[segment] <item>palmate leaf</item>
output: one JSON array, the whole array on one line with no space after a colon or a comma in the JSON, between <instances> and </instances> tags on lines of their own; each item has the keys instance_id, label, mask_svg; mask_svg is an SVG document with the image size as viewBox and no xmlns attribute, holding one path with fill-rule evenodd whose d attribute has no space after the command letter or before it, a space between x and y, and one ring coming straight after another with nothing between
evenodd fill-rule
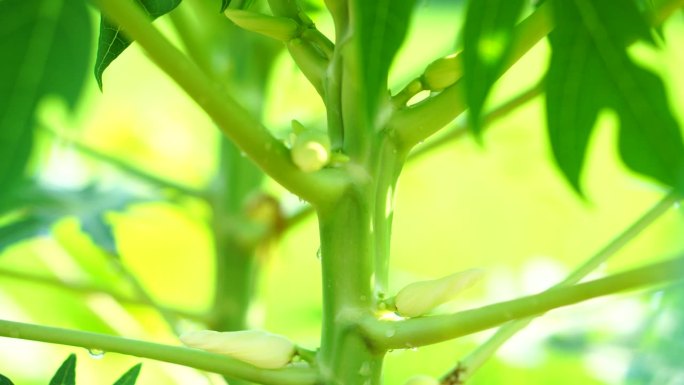
<instances>
[{"instance_id":1,"label":"palmate leaf","mask_svg":"<svg viewBox=\"0 0 684 385\"><path fill-rule=\"evenodd\" d=\"M118 379L113 385L134 385L140 372L142 364L137 364L131 368Z\"/></svg>"},{"instance_id":2,"label":"palmate leaf","mask_svg":"<svg viewBox=\"0 0 684 385\"><path fill-rule=\"evenodd\" d=\"M480 132L480 118L484 104L492 86L498 77L510 53L510 43L513 37L514 28L520 16L526 2L525 0L472 0L468 4L463 34L464 38L463 60L465 89L465 98L469 108L470 127L477 136Z\"/></svg>"},{"instance_id":3,"label":"palmate leaf","mask_svg":"<svg viewBox=\"0 0 684 385\"><path fill-rule=\"evenodd\" d=\"M574 188L581 193L580 181L587 145L599 111L608 107L616 112L620 120L619 146L622 159L630 169L684 191L684 146L677 122L669 109L663 84L656 75L634 63L625 51L627 43L638 38L652 42L648 25L633 1L629 0L616 7L611 2L586 0L558 1L552 2L556 27L549 37L553 54L547 74L547 90L546 94L548 129L553 152L559 166Z\"/></svg>"},{"instance_id":4,"label":"palmate leaf","mask_svg":"<svg viewBox=\"0 0 684 385\"><path fill-rule=\"evenodd\" d=\"M143 199L121 190L100 191L93 186L89 186L79 190L54 190L35 183L26 182L8 195L0 207L0 215L15 209L21 209L25 211L24 215L14 221L0 227L0 252L7 247L17 242L48 233L55 222L67 216L75 216L79 218L83 232L89 236L96 245L111 255L118 255L115 238L110 226L105 219L105 215L111 211L119 211L125 209L130 204L143 201Z\"/></svg>"},{"instance_id":5,"label":"palmate leaf","mask_svg":"<svg viewBox=\"0 0 684 385\"><path fill-rule=\"evenodd\" d=\"M49 385L75 385L75 374L76 358L75 354L70 354L66 360L62 364L57 371L51 380Z\"/></svg>"},{"instance_id":6,"label":"palmate leaf","mask_svg":"<svg viewBox=\"0 0 684 385\"><path fill-rule=\"evenodd\" d=\"M120 27L102 15L100 25L100 32L94 72L98 85L102 90L102 76L104 71L133 41L123 34ZM153 20L169 12L179 5L182 0L120 0L123 1L135 1L144 11L149 17ZM225 0L223 0L222 7L227 5Z\"/></svg>"},{"instance_id":7,"label":"palmate leaf","mask_svg":"<svg viewBox=\"0 0 684 385\"><path fill-rule=\"evenodd\" d=\"M85 79L83 75L87 68L90 52L91 27L89 14L84 1L66 0L0 0L0 51L2 55L0 62L0 195L6 191L22 177L31 152L35 110L41 99L47 95L56 95L62 98L71 109L75 106Z\"/></svg>"},{"instance_id":8,"label":"palmate leaf","mask_svg":"<svg viewBox=\"0 0 684 385\"><path fill-rule=\"evenodd\" d=\"M365 91L359 98L368 98L363 101L366 106L366 117L370 122L373 116L377 113L379 101L383 93L387 92L387 76L389 68L396 53L404 40L415 0L403 0L399 1L387 0L370 1L366 0L354 0L350 3L357 22L356 28L357 38L359 42L356 53L359 60L358 67L361 72Z\"/></svg>"}]
</instances>

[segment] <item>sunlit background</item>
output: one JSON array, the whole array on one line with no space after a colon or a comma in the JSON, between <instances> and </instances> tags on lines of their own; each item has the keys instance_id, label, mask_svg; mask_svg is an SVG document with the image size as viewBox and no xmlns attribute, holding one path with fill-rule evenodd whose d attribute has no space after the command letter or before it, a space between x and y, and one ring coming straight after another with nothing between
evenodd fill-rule
<instances>
[{"instance_id":1,"label":"sunlit background","mask_svg":"<svg viewBox=\"0 0 684 385\"><path fill-rule=\"evenodd\" d=\"M209 208L200 200L159 189L131 176L112 163L87 156L70 139L136 167L184 185L203 188L215 171L218 131L200 109L147 59L135 43L105 73L103 94L92 79L86 88L86 95L76 114L69 115L58 100L45 100L41 107L41 126L36 135L40 149L31 162L44 184L58 188L73 188L95 183L97 191L126 191L142 200L110 215L122 261L117 265L81 231L76 218L63 218L45 235L15 244L4 251L0 263L0 318L112 334L172 344L180 344L158 311L144 303L130 304L105 293L89 291L94 287L130 296L127 275L134 275L155 302L172 310L199 316L211 306L214 267ZM391 277L392 294L409 282L475 267L486 269L485 279L439 312L479 306L545 290L602 247L666 194L664 188L627 171L616 154L614 117L609 111L602 115L588 155L588 167L584 175L585 199L573 192L553 163L545 132L543 97L537 97L489 126L481 145L468 134L409 162L400 180L396 198ZM684 351L683 287L658 288L596 300L546 314L506 344L472 379L472 384L684 384L684 366L673 357ZM270 253L260 286L259 299L250 316L252 326L283 334L306 347L316 349L320 331L321 303L316 219L312 216L286 232ZM222 384L221 377L179 366L120 355L0 337L0 372L19 384L45 384L69 352L78 354L77 384L109 384L134 363L144 362L138 384ZM392 80L395 91L421 72L429 62L456 50L461 9L434 1L422 1L409 38L394 66ZM286 54L282 54L271 76L264 122L283 138L293 118L312 125L324 123L323 104ZM413 374L443 375L491 333L487 332L428 347L389 352L385 368L385 384L400 384ZM675 207L596 272L595 277L676 255L684 249L682 211ZM676 44L684 29L678 14L663 27L662 51L636 46L633 55L666 79L672 105L682 122L684 52ZM535 85L542 76L548 57L547 43L541 42L505 75L497 86L490 108ZM285 212L295 212L303 203L270 181L266 189L279 195ZM323 15L313 15L319 28L330 35L330 21ZM164 18L154 23L175 40L173 29ZM191 319L180 324L180 330L195 330L202 325ZM81 288L66 289L61 282L79 283Z\"/></svg>"}]
</instances>

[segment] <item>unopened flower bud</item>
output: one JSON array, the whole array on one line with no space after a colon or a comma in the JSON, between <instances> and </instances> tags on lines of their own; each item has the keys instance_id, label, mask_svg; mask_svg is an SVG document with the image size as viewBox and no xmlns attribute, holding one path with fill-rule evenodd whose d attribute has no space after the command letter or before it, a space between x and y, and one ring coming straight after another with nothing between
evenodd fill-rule
<instances>
[{"instance_id":1,"label":"unopened flower bud","mask_svg":"<svg viewBox=\"0 0 684 385\"><path fill-rule=\"evenodd\" d=\"M209 330L203 330L186 333L180 336L180 340L187 346L212 352L226 355L264 369L275 369L283 367L290 362L295 352L295 345L285 337L261 331L249 330L230 332L221 332Z\"/></svg>"},{"instance_id":2,"label":"unopened flower bud","mask_svg":"<svg viewBox=\"0 0 684 385\"><path fill-rule=\"evenodd\" d=\"M255 12L237 9L227 9L224 13L230 20L243 29L254 32L282 41L286 42L294 38L298 35L299 27L298 23L294 20L290 18L265 15Z\"/></svg>"},{"instance_id":3,"label":"unopened flower bud","mask_svg":"<svg viewBox=\"0 0 684 385\"><path fill-rule=\"evenodd\" d=\"M291 151L291 159L296 166L303 171L308 172L313 172L319 170L325 166L330 162L331 156L330 149L331 145L330 140L326 133L315 130L307 129L303 129L301 124L295 120L292 122L294 135Z\"/></svg>"},{"instance_id":4,"label":"unopened flower bud","mask_svg":"<svg viewBox=\"0 0 684 385\"><path fill-rule=\"evenodd\" d=\"M395 305L397 309L397 313L406 317L415 317L423 315L442 304L451 301L463 290L471 286L480 279L483 273L482 269L470 269L461 272L455 273L439 279L411 283L399 291L395 298Z\"/></svg>"},{"instance_id":5,"label":"unopened flower bud","mask_svg":"<svg viewBox=\"0 0 684 385\"><path fill-rule=\"evenodd\" d=\"M458 54L454 54L441 58L429 64L424 73L423 78L423 84L430 90L437 91L448 87L456 83L461 77L463 75L462 62Z\"/></svg>"}]
</instances>

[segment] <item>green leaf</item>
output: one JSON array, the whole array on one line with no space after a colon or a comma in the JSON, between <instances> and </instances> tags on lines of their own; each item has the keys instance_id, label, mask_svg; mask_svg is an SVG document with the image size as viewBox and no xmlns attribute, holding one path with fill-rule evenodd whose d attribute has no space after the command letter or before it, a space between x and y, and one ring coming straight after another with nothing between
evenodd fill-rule
<instances>
[{"instance_id":1,"label":"green leaf","mask_svg":"<svg viewBox=\"0 0 684 385\"><path fill-rule=\"evenodd\" d=\"M100 24L100 31L94 73L99 87L102 91L102 76L104 71L133 41L123 34L120 27L115 23L102 16ZM179 5L182 0L121 0L124 1L135 1L144 11L149 17L153 20L169 12ZM226 4L226 0L223 0L222 7Z\"/></svg>"},{"instance_id":2,"label":"green leaf","mask_svg":"<svg viewBox=\"0 0 684 385\"><path fill-rule=\"evenodd\" d=\"M0 227L0 252L11 245L24 240L29 239L41 234L47 234L50 226L53 221L51 218L44 218L33 215Z\"/></svg>"},{"instance_id":3,"label":"green leaf","mask_svg":"<svg viewBox=\"0 0 684 385\"><path fill-rule=\"evenodd\" d=\"M134 385L136 382L138 376L141 369L142 364L140 363L132 367L112 385Z\"/></svg>"},{"instance_id":4,"label":"green leaf","mask_svg":"<svg viewBox=\"0 0 684 385\"><path fill-rule=\"evenodd\" d=\"M0 251L14 243L40 235L48 233L52 225L61 218L72 215L79 218L82 230L103 250L113 255L118 255L115 238L110 225L105 220L106 212L123 210L130 204L146 200L122 190L99 191L95 186L88 186L82 189L74 190L61 190L51 189L36 183L26 181L7 195L7 199L0 202L0 214L22 209L25 213L15 221L0 227Z\"/></svg>"},{"instance_id":5,"label":"green leaf","mask_svg":"<svg viewBox=\"0 0 684 385\"><path fill-rule=\"evenodd\" d=\"M227 9L230 4L231 0L224 0L220 1L222 2L221 6L220 11L223 12Z\"/></svg>"},{"instance_id":6,"label":"green leaf","mask_svg":"<svg viewBox=\"0 0 684 385\"><path fill-rule=\"evenodd\" d=\"M0 375L0 385L14 385L12 381L8 378L1 374Z\"/></svg>"},{"instance_id":7,"label":"green leaf","mask_svg":"<svg viewBox=\"0 0 684 385\"><path fill-rule=\"evenodd\" d=\"M581 193L580 181L587 145L599 112L606 107L617 113L620 122L619 147L622 159L629 168L666 184L684 190L684 146L678 125L669 108L665 90L661 80L656 75L634 63L626 53L626 44L638 38L652 42L652 37L646 21L632 0L623 2L619 8L606 1L575 0L552 2L556 27L549 37L552 55L547 75L547 90L546 94L548 129L553 152L559 166L574 188Z\"/></svg>"},{"instance_id":8,"label":"green leaf","mask_svg":"<svg viewBox=\"0 0 684 385\"><path fill-rule=\"evenodd\" d=\"M355 0L351 2L352 11L358 24L355 26L359 45L356 49L356 54L359 58L358 65L365 91L360 97L368 98L362 101L366 106L366 118L371 122L377 112L382 95L388 93L388 71L394 57L404 40L415 0L404 0L400 1L384 0L371 1L365 0Z\"/></svg>"},{"instance_id":9,"label":"green leaf","mask_svg":"<svg viewBox=\"0 0 684 385\"><path fill-rule=\"evenodd\" d=\"M465 98L470 110L469 116L471 128L477 136L480 132L480 124L482 109L492 87L509 57L514 28L524 7L525 0L471 0L468 5L463 33L464 37L463 62L464 68Z\"/></svg>"},{"instance_id":10,"label":"green leaf","mask_svg":"<svg viewBox=\"0 0 684 385\"><path fill-rule=\"evenodd\" d=\"M0 194L4 193L11 185L18 182L23 175L31 152L36 107L42 98L48 95L56 95L64 99L68 106L74 108L85 80L84 76L90 55L91 39L90 17L84 1L64 0L0 0L0 50L3 54L0 63L0 181Z\"/></svg>"},{"instance_id":11,"label":"green leaf","mask_svg":"<svg viewBox=\"0 0 684 385\"><path fill-rule=\"evenodd\" d=\"M51 380L49 385L75 385L75 374L76 358L75 354L70 354L68 358L64 361Z\"/></svg>"}]
</instances>

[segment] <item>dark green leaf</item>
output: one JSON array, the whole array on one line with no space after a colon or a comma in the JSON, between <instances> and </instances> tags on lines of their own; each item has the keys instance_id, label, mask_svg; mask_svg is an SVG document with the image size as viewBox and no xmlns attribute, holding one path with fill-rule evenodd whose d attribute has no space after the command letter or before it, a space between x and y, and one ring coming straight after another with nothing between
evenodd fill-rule
<instances>
[{"instance_id":1,"label":"dark green leaf","mask_svg":"<svg viewBox=\"0 0 684 385\"><path fill-rule=\"evenodd\" d=\"M357 96L368 99L360 101L366 106L366 118L371 122L377 111L380 98L387 93L388 71L394 57L404 40L415 0L404 0L400 1L382 0L373 1L363 0L353 0L351 7L356 19L357 37L359 44L356 51L359 61L357 62L365 92Z\"/></svg>"},{"instance_id":2,"label":"dark green leaf","mask_svg":"<svg viewBox=\"0 0 684 385\"><path fill-rule=\"evenodd\" d=\"M84 1L64 0L41 1L13 0L0 1L0 50L3 54L0 63L0 176L0 195L23 176L31 151L35 110L41 99L47 95L55 95L64 99L71 108L76 104L84 81L84 75L90 55L91 39L90 17Z\"/></svg>"},{"instance_id":3,"label":"dark green leaf","mask_svg":"<svg viewBox=\"0 0 684 385\"><path fill-rule=\"evenodd\" d=\"M102 88L102 76L105 69L131 44L132 40L123 34L120 27L103 16L100 23L100 32L95 67L95 77L101 90ZM169 12L179 5L182 0L133 0L140 6L149 17L153 20ZM131 0L121 0L124 1L133 1ZM223 1L224 6L226 1Z\"/></svg>"},{"instance_id":4,"label":"dark green leaf","mask_svg":"<svg viewBox=\"0 0 684 385\"><path fill-rule=\"evenodd\" d=\"M647 23L632 1L625 1L619 8L606 1L575 0L575 1L553 1L556 28L549 36L552 49L552 56L547 75L547 114L549 134L554 155L561 169L577 191L581 191L580 182L586 148L600 109L609 108L616 112L620 121L619 146L622 159L629 168L668 185L684 189L684 146L677 123L668 107L664 86L657 76L634 63L626 53L626 44L637 38L652 42Z\"/></svg>"},{"instance_id":5,"label":"dark green leaf","mask_svg":"<svg viewBox=\"0 0 684 385\"><path fill-rule=\"evenodd\" d=\"M222 0L221 8L220 11L222 12L226 10L230 4L231 0Z\"/></svg>"},{"instance_id":6,"label":"dark green leaf","mask_svg":"<svg viewBox=\"0 0 684 385\"><path fill-rule=\"evenodd\" d=\"M112 385L134 385L136 382L138 376L141 369L142 364L138 363L130 369Z\"/></svg>"},{"instance_id":7,"label":"dark green leaf","mask_svg":"<svg viewBox=\"0 0 684 385\"><path fill-rule=\"evenodd\" d=\"M75 354L70 354L68 358L64 361L51 380L49 385L75 385L75 374L76 358Z\"/></svg>"},{"instance_id":8,"label":"dark green leaf","mask_svg":"<svg viewBox=\"0 0 684 385\"><path fill-rule=\"evenodd\" d=\"M480 116L484 104L492 86L500 74L504 65L508 59L514 28L520 16L526 0L474 0L469 2L464 27L464 48L463 53L464 79L466 92L465 97L470 110L469 117L472 130L477 136L480 132Z\"/></svg>"},{"instance_id":9,"label":"dark green leaf","mask_svg":"<svg viewBox=\"0 0 684 385\"><path fill-rule=\"evenodd\" d=\"M0 375L0 385L14 385L12 381L8 378L1 374Z\"/></svg>"}]
</instances>

